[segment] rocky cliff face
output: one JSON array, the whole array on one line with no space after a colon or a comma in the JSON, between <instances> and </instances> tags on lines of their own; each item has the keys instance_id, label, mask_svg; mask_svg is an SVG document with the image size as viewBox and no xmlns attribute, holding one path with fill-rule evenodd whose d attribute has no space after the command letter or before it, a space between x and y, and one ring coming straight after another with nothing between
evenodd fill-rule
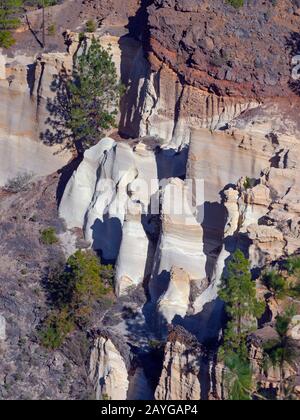
<instances>
[{"instance_id":1,"label":"rocky cliff face","mask_svg":"<svg viewBox=\"0 0 300 420\"><path fill-rule=\"evenodd\" d=\"M220 329L222 309L217 297L218 287L227 259L237 246L249 253L252 268L261 268L273 261L299 251L298 226L297 158L300 131L298 121L299 99L291 84L291 59L300 19L295 2L249 6L237 11L222 3L173 1L155 1L147 8L149 25L142 38L145 55L139 49L135 63L128 75L127 93L123 99L120 120L120 132L137 139L120 142L107 138L86 153L83 162L68 184L60 208L60 213L71 227L82 227L88 240L104 259L116 261L116 293L123 296L133 287L143 284L149 299L144 310L147 322L162 337L166 337L167 324L180 324L202 341L209 338L215 340ZM156 393L157 398L223 398L225 392L210 386L202 392L199 382L203 376L199 369L199 360L191 356L194 376L178 380L177 372L183 372L185 364L180 357L188 347L168 342L161 381ZM189 202L184 211L167 213L168 202L177 203L179 196L185 203L190 181L195 182L204 180L204 192L196 207ZM150 210L149 183L151 179L157 211L154 216ZM276 18L279 11L290 19L290 27L280 32L282 21ZM267 37L269 42L260 47L262 37ZM277 63L276 52L284 58ZM213 367L207 361L205 372ZM167 180L162 186L157 183L163 179ZM107 179L113 179L113 184L107 185ZM249 20L249 13L258 19ZM140 188L141 181L145 181L144 188ZM192 202L196 199L194 190Z\"/></svg>"},{"instance_id":2,"label":"rocky cliff face","mask_svg":"<svg viewBox=\"0 0 300 420\"><path fill-rule=\"evenodd\" d=\"M199 342L196 338L181 327L175 327L169 333L164 350L164 355L163 368L155 394L156 400L222 400L228 397L226 377L226 369L222 363L216 361L213 351L208 352ZM249 352L251 365L255 379L259 384L259 388L261 392L268 392L273 395L279 387L280 379L280 372L278 367L266 366L263 359L263 346L271 342L276 342L279 338L276 330L269 325L252 333L249 337ZM290 382L290 391L294 399L299 399L299 372L298 368L299 358L299 341L295 340L293 344L295 356L293 363L285 363L283 371L283 379Z\"/></svg>"},{"instance_id":3,"label":"rocky cliff face","mask_svg":"<svg viewBox=\"0 0 300 420\"><path fill-rule=\"evenodd\" d=\"M54 76L61 70L62 66L70 67L72 60L71 55L60 53L50 53L32 56L19 55L12 58L5 55L0 55L0 92L2 104L0 114L0 152L2 160L0 171L0 186L4 185L8 179L13 177L20 172L32 172L37 175L48 175L64 166L72 156L66 152L58 154L59 146L47 147L40 139L41 134L47 130L46 120L50 117L47 108L47 104L55 94L51 90L51 85Z\"/></svg>"},{"instance_id":4,"label":"rocky cliff face","mask_svg":"<svg viewBox=\"0 0 300 420\"><path fill-rule=\"evenodd\" d=\"M104 262L115 263L115 290L118 300L113 309L95 319L90 353L88 374L80 372L84 379L77 388L92 385L98 399L152 398L163 399L222 399L227 396L222 382L223 366L216 364L214 353L207 350L202 343L218 343L222 320L222 304L218 299L218 286L228 257L238 246L248 254L253 269L260 269L276 260L300 251L299 165L297 160L300 150L299 91L291 76L291 59L299 47L300 5L297 0L256 2L246 2L245 7L236 10L223 1L189 0L126 1L120 12L118 1L75 1L53 8L53 14L61 31L65 31L66 52L60 34L54 37L56 44L41 54L36 52L26 30L22 35L30 55L14 49L0 56L0 90L5 106L0 109L0 152L4 162L0 169L0 186L12 175L25 170L44 176L64 166L71 154L54 154L60 146L46 146L41 142L40 133L49 133L49 103L55 98L50 83L61 70L70 71L73 56L79 47L79 34L89 16L98 20L99 27L95 35L105 47L110 44L119 75L127 89L121 104L118 133L111 133L85 152L81 163L66 185L59 209L59 216L65 220L68 229L65 238L82 231L86 245L98 252ZM166 340L163 357L159 352L153 364L153 344L155 340ZM11 334L11 328L0 314L0 341ZM267 385L278 380L276 372L267 372L262 381ZM255 361L261 351L254 346L252 359L258 376L263 374ZM72 27L68 27L60 11L69 7ZM121 351L129 342L134 362ZM110 332L102 333L97 330L101 321ZM59 353L58 371L62 369L65 357ZM31 16L33 25L38 24L38 13ZM168 327L172 324L176 326L168 336ZM292 334L297 337L297 323ZM116 337L122 337L122 347Z\"/></svg>"},{"instance_id":5,"label":"rocky cliff face","mask_svg":"<svg viewBox=\"0 0 300 420\"><path fill-rule=\"evenodd\" d=\"M279 389L280 383L280 368L272 366L264 366L262 347L272 340L276 342L279 337L275 330L270 326L265 326L265 327L255 332L249 337L250 357L253 371L256 378L258 378L261 389L274 393ZM293 343L294 353L294 361L289 363L288 362L284 363L282 375L284 380L289 381L290 392L294 399L299 399L299 371L298 366L300 353L299 352L299 341L295 340Z\"/></svg>"},{"instance_id":6,"label":"rocky cliff face","mask_svg":"<svg viewBox=\"0 0 300 420\"><path fill-rule=\"evenodd\" d=\"M222 377L223 367L221 364L216 364L213 358L213 353L209 354L200 344L195 337L181 327L175 327L169 334L164 352L164 358L163 367L159 382L155 392L155 398L158 400L190 400L213 399L222 399L224 396L224 386Z\"/></svg>"},{"instance_id":7,"label":"rocky cliff face","mask_svg":"<svg viewBox=\"0 0 300 420\"><path fill-rule=\"evenodd\" d=\"M76 334L68 339L63 348L55 351L48 351L38 343L38 329L48 310L49 297L44 281L48 273L64 260L62 241L50 246L45 246L40 240L41 231L50 227L54 228L60 239L64 236L64 223L57 217L56 192L59 178L56 174L33 182L27 190L16 194L1 194L0 201L0 279L1 283L0 304L0 396L0 400L73 399L89 398L94 394L85 367L85 362L88 355L89 345L85 334Z\"/></svg>"},{"instance_id":8,"label":"rocky cliff face","mask_svg":"<svg viewBox=\"0 0 300 420\"><path fill-rule=\"evenodd\" d=\"M165 348L164 363L162 372L158 386L155 393L155 398L158 400L201 400L200 370L201 368L201 350L191 345L194 343L189 342L185 333L181 331L181 336L175 335L176 333L170 336Z\"/></svg>"},{"instance_id":9,"label":"rocky cliff face","mask_svg":"<svg viewBox=\"0 0 300 420\"><path fill-rule=\"evenodd\" d=\"M207 91L213 92L222 97L260 98L290 96L288 85L290 78L290 49L297 47L297 33L300 25L299 10L299 2L291 0L274 2L267 1L262 4L257 2L246 2L245 7L235 8L221 0L211 2L207 0L154 0L152 4L148 9L149 17L149 49L150 61L164 63L180 76L185 83Z\"/></svg>"},{"instance_id":10,"label":"rocky cliff face","mask_svg":"<svg viewBox=\"0 0 300 420\"><path fill-rule=\"evenodd\" d=\"M156 0L148 7L149 27L144 39L148 60L134 75L136 82L133 86L139 86L140 94L146 100L134 102L134 88L128 94L133 105L127 108L126 117L123 122L125 131L129 129L133 135L157 134L176 147L189 141L191 129L204 127L212 129L225 127L236 117L248 110L256 108L265 103L272 108L275 101L281 100L285 107L292 107L295 111L295 104L299 104L296 87L291 79L291 57L297 53L299 21L298 4L294 1L260 4L256 3L237 10L221 1L214 2L200 1L187 2L178 0L166 1ZM140 108L143 115L138 118L137 113ZM261 43L263 39L269 41ZM279 15L284 16L282 21ZM289 25L284 24L289 20Z\"/></svg>"},{"instance_id":11,"label":"rocky cliff face","mask_svg":"<svg viewBox=\"0 0 300 420\"><path fill-rule=\"evenodd\" d=\"M122 14L115 15L114 11L117 6L115 2L104 4L92 1L84 3L80 0L68 0L64 3L47 10L47 20L55 23L56 33L47 38L47 44L45 48L41 48L41 34L40 29L41 11L28 13L23 25L16 35L17 45L8 50L0 51L0 93L2 104L0 112L0 154L3 160L0 170L0 186L4 186L7 180L22 172L31 172L38 176L48 175L62 168L72 159L72 154L66 150L62 150L63 130L59 132L54 126L59 119L60 109L54 105L56 96L55 81L60 72L69 72L73 64L73 56L78 48L79 32L75 33L70 32L68 25L84 29L86 21L90 18L105 22L104 28L94 36L101 37L102 46L106 47L111 46L118 73L125 83L141 44L133 38L125 36L128 32L125 27L128 23L128 18L138 9L138 0L127 0L127 10ZM110 33L106 32L106 27L110 27Z\"/></svg>"},{"instance_id":12,"label":"rocky cliff face","mask_svg":"<svg viewBox=\"0 0 300 420\"><path fill-rule=\"evenodd\" d=\"M126 400L129 385L127 368L124 359L110 337L104 334L95 339L93 347L91 351L90 358L89 375L90 379L93 384L97 399ZM123 353L126 352L126 344L123 343Z\"/></svg>"},{"instance_id":13,"label":"rocky cliff face","mask_svg":"<svg viewBox=\"0 0 300 420\"><path fill-rule=\"evenodd\" d=\"M231 189L227 190L224 194L228 197L235 195L237 206L231 210L230 218L235 221L235 232L248 237L250 241L249 254L253 267L261 267L281 257L296 253L299 248L299 244L298 240L299 236L298 224L299 218L299 203L298 180L299 172L298 165L292 157L293 156L292 149L286 152L282 150L278 157L278 163L262 172L262 176L256 180L251 180L256 184L252 188L247 185L247 181L244 177L240 180L235 190ZM281 163L280 156L285 156L285 161Z\"/></svg>"}]
</instances>

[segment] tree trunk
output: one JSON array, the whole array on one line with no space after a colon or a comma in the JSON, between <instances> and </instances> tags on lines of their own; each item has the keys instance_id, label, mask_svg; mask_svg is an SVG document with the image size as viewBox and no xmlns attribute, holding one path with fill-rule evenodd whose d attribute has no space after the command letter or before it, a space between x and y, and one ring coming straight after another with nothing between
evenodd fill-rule
<instances>
[{"instance_id":1,"label":"tree trunk","mask_svg":"<svg viewBox=\"0 0 300 420\"><path fill-rule=\"evenodd\" d=\"M42 44L43 42L43 48L45 48L45 8L43 3L42 9L42 13L43 27L43 39Z\"/></svg>"}]
</instances>

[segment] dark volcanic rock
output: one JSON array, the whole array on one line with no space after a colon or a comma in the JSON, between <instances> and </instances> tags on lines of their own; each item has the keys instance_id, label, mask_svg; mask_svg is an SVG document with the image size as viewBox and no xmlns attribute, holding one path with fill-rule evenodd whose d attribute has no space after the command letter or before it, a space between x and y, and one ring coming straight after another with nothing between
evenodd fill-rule
<instances>
[{"instance_id":1,"label":"dark volcanic rock","mask_svg":"<svg viewBox=\"0 0 300 420\"><path fill-rule=\"evenodd\" d=\"M44 282L49 266L64 257L59 244L47 246L40 242L40 231L50 226L55 228L58 234L63 227L57 215L56 192L58 175L35 181L28 191L9 195L0 193L0 315L6 319L6 341L0 341L0 399L82 399L92 395L89 386L85 365L89 345L85 332L77 331L68 338L62 349L55 351L48 351L40 345L37 335L37 327L44 318L49 310Z\"/></svg>"},{"instance_id":2,"label":"dark volcanic rock","mask_svg":"<svg viewBox=\"0 0 300 420\"><path fill-rule=\"evenodd\" d=\"M149 28L148 49L150 61L155 68L159 65L157 61L166 63L182 77L188 83L206 89L214 83L223 96L230 92L240 96L261 98L279 96L288 96L292 94L290 86L291 76L291 57L300 51L300 19L297 2L290 0L271 2L246 1L244 6L238 9L233 8L223 0L216 0L212 2L207 0L156 0L148 7L149 19Z\"/></svg>"}]
</instances>

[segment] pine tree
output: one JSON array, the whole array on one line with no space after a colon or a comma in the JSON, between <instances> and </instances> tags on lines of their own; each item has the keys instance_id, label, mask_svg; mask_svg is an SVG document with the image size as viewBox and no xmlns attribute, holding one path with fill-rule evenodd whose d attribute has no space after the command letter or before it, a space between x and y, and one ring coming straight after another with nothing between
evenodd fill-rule
<instances>
[{"instance_id":1,"label":"pine tree","mask_svg":"<svg viewBox=\"0 0 300 420\"><path fill-rule=\"evenodd\" d=\"M96 255L91 251L85 251L79 250L68 258L66 265L59 261L50 271L48 276L47 289L49 296L49 302L51 302L51 310L40 326L38 330L41 341L44 346L51 349L58 348L63 342L67 335L77 327L86 327L89 320L95 304L99 300L103 300L105 295L111 291L111 287L108 283L113 276L113 270L111 266L103 266Z\"/></svg>"},{"instance_id":2,"label":"pine tree","mask_svg":"<svg viewBox=\"0 0 300 420\"><path fill-rule=\"evenodd\" d=\"M83 53L75 58L74 68L72 78L67 84L69 95L69 117L67 122L67 126L71 131L78 150L83 150L97 143L101 138L106 130L115 126L119 102L122 91L122 85L119 83L115 65L114 65L110 51L103 48L93 37L90 48L83 39Z\"/></svg>"},{"instance_id":3,"label":"pine tree","mask_svg":"<svg viewBox=\"0 0 300 420\"><path fill-rule=\"evenodd\" d=\"M298 314L294 305L286 309L284 313L276 317L276 322L275 327L279 337L279 342L274 343L270 346L266 345L264 348L265 363L271 362L272 366L278 366L280 373L280 378L278 398L281 400L285 399L284 368L285 363L291 363L294 361L296 354L290 340L288 336L288 332L292 321L293 316Z\"/></svg>"},{"instance_id":4,"label":"pine tree","mask_svg":"<svg viewBox=\"0 0 300 420\"><path fill-rule=\"evenodd\" d=\"M226 389L228 390L228 400L251 400L251 396L253 389L252 373L249 361L238 354L233 352L231 353L228 352L226 355L224 360L226 368L225 376L224 380L225 380Z\"/></svg>"},{"instance_id":5,"label":"pine tree","mask_svg":"<svg viewBox=\"0 0 300 420\"><path fill-rule=\"evenodd\" d=\"M263 303L259 302L256 297L256 289L255 282L252 281L249 262L245 257L241 250L237 250L233 255L231 260L228 265L227 270L227 275L223 277L219 293L219 297L225 302L225 309L229 319L225 333L224 340L224 347L238 352L244 348L245 340L250 331L254 327L252 319L261 317L265 307Z\"/></svg>"},{"instance_id":6,"label":"pine tree","mask_svg":"<svg viewBox=\"0 0 300 420\"><path fill-rule=\"evenodd\" d=\"M225 381L229 395L229 399L240 400L247 400L251 399L252 388L252 373L248 356L246 339L249 334L255 327L253 321L256 317L260 317L264 311L264 305L257 300L256 293L255 283L252 281L249 262L241 251L237 249L227 267L227 275L223 276L219 292L219 297L225 302L225 310L228 317L228 321L224 333L224 341L222 346L219 351L219 356L224 362L226 370L225 377Z\"/></svg>"},{"instance_id":7,"label":"pine tree","mask_svg":"<svg viewBox=\"0 0 300 420\"><path fill-rule=\"evenodd\" d=\"M23 4L23 0L0 0L0 47L4 48L8 48L15 44L15 40L10 30L16 29L20 25L20 21L19 14L20 16L21 7Z\"/></svg>"}]
</instances>

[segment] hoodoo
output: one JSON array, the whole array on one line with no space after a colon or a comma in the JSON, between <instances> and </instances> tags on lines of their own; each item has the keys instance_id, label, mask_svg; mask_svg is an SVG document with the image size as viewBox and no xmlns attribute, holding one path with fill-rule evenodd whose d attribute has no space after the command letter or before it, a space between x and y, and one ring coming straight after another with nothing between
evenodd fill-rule
<instances>
[{"instance_id":1,"label":"hoodoo","mask_svg":"<svg viewBox=\"0 0 300 420\"><path fill-rule=\"evenodd\" d=\"M157 400L152 414L170 412L161 401L236 400L299 400L300 326L300 122L300 80L297 69L300 49L300 2L296 0L263 1L229 0L62 0L49 2L14 0L0 3L0 350L0 400L28 399L94 399L103 401L101 414L134 416L136 407L126 407L125 400Z\"/></svg>"}]
</instances>

